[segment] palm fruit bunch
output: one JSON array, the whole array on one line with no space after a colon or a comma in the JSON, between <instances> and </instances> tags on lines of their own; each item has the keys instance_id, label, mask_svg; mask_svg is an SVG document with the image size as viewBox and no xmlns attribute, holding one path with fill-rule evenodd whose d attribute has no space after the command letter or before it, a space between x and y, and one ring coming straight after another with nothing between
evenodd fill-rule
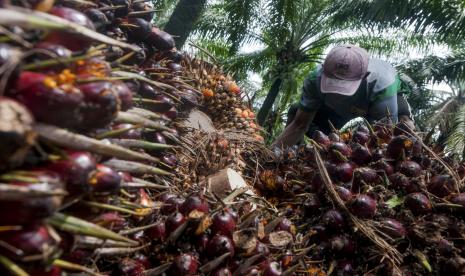
<instances>
[{"instance_id":1,"label":"palm fruit bunch","mask_svg":"<svg viewBox=\"0 0 465 276\"><path fill-rule=\"evenodd\" d=\"M203 106L211 117L216 127L227 130L238 130L248 132L259 141L263 141L263 137L261 136L260 129L255 119L255 115L252 109L246 105L242 99L244 95L241 91L241 89L231 77L223 73L219 67L197 59L188 58L184 60L183 66L187 69L183 71L185 79L192 80L190 84L202 93Z\"/></svg>"},{"instance_id":2,"label":"palm fruit bunch","mask_svg":"<svg viewBox=\"0 0 465 276\"><path fill-rule=\"evenodd\" d=\"M255 187L281 210L286 210L284 215L295 224L298 230L308 234L303 243L303 247L312 247L308 255L311 260L322 262L324 271L332 271L337 275L360 275L364 274L373 275L416 275L437 274L464 275L465 259L464 243L458 238L465 229L464 210L463 165L456 160L436 153L424 144L420 137L403 124L377 123L372 126L363 124L343 133L335 131L328 135L317 131L307 145L282 150L275 149L271 158L262 161L263 167L258 174Z\"/></svg>"},{"instance_id":3,"label":"palm fruit bunch","mask_svg":"<svg viewBox=\"0 0 465 276\"><path fill-rule=\"evenodd\" d=\"M155 13L146 1L106 0L96 2L70 1L12 1L1 5L0 14L14 13L14 22L2 21L3 32L0 47L1 79L0 116L0 205L4 211L0 217L0 274L5 275L63 275L77 273L93 275L233 275L294 275L311 266L300 243L301 236L290 221L282 219L279 210L271 209L260 199L250 200L249 195L235 191L224 197L209 192L199 179L235 164L238 170L243 170L242 152L259 144L246 127L236 128L234 135L244 135L233 139L219 135L205 140L210 142L199 146L199 152L206 152L209 163L194 169L184 158L193 151L185 143L187 130L176 123L191 109L203 105L210 110L199 89L183 78L192 71L185 67L192 59L177 52L172 36L149 23ZM238 86L227 86L226 77L222 82L222 91L237 94ZM194 82L205 83L209 76L195 77ZM234 107L245 109L236 95ZM246 116L249 123L253 122L252 113ZM208 113L213 117L220 113Z\"/></svg>"}]
</instances>

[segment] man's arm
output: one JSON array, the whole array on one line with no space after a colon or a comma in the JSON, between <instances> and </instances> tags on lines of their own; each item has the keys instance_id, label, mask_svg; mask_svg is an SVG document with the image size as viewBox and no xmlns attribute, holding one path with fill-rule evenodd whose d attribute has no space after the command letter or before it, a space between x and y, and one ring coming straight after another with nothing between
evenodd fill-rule
<instances>
[{"instance_id":1,"label":"man's arm","mask_svg":"<svg viewBox=\"0 0 465 276\"><path fill-rule=\"evenodd\" d=\"M281 148L293 146L301 139L311 123L315 117L316 111L309 112L299 109L297 113L295 118L290 125L288 125L281 135L273 142L272 147L277 147Z\"/></svg>"}]
</instances>

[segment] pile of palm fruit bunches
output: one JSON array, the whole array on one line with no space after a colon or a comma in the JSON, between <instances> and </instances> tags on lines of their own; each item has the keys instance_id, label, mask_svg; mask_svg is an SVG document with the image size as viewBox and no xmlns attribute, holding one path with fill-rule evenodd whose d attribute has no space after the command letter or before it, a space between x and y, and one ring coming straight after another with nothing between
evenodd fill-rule
<instances>
[{"instance_id":1,"label":"pile of palm fruit bunches","mask_svg":"<svg viewBox=\"0 0 465 276\"><path fill-rule=\"evenodd\" d=\"M405 127L389 124L363 125L343 133L316 134L308 145L272 152L266 149L252 109L242 100L245 95L231 77L222 73L219 67L179 52L171 36L150 23L155 14L149 3L143 0L104 0L100 1L64 0L2 1L0 12L0 269L1 275L281 275L465 275L464 207L463 181L465 166L425 146L420 137ZM207 186L209 177L227 168L234 168L242 174L248 186L217 194ZM200 109L210 116L217 131L206 133L180 124L192 109Z\"/></svg>"}]
</instances>

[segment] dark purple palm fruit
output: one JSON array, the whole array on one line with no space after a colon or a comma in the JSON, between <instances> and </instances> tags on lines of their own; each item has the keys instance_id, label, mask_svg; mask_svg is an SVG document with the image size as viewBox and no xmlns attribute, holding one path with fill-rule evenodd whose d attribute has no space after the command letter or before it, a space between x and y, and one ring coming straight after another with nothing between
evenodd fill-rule
<instances>
[{"instance_id":1,"label":"dark purple palm fruit","mask_svg":"<svg viewBox=\"0 0 465 276\"><path fill-rule=\"evenodd\" d=\"M328 135L329 140L332 142L342 142L342 141L341 137L336 133L332 132Z\"/></svg>"},{"instance_id":2,"label":"dark purple palm fruit","mask_svg":"<svg viewBox=\"0 0 465 276\"><path fill-rule=\"evenodd\" d=\"M96 193L106 195L111 194L115 194L119 192L120 186L122 181L122 177L115 171L109 167L99 164L96 169L90 174L89 183L93 192Z\"/></svg>"},{"instance_id":3,"label":"dark purple palm fruit","mask_svg":"<svg viewBox=\"0 0 465 276\"><path fill-rule=\"evenodd\" d=\"M224 268L220 268L213 271L210 275L213 276L232 276L232 273L229 268L223 267Z\"/></svg>"},{"instance_id":4,"label":"dark purple palm fruit","mask_svg":"<svg viewBox=\"0 0 465 276\"><path fill-rule=\"evenodd\" d=\"M172 36L169 34L159 29L160 28L153 27L151 32L148 38L148 42L157 49L161 51L167 51L172 50L175 46L175 42Z\"/></svg>"},{"instance_id":5,"label":"dark purple palm fruit","mask_svg":"<svg viewBox=\"0 0 465 276\"><path fill-rule=\"evenodd\" d=\"M90 153L86 152L72 151L68 151L66 156L64 158L54 161L47 166L48 169L55 172L59 174L65 182L67 191L71 195L76 195L90 191L90 187L88 184L89 177L91 172L95 170L97 165L94 157Z\"/></svg>"},{"instance_id":6,"label":"dark purple palm fruit","mask_svg":"<svg viewBox=\"0 0 465 276\"><path fill-rule=\"evenodd\" d=\"M170 69L173 73L174 72L178 73L182 71L183 67L179 64L174 62L170 62L167 66L169 70Z\"/></svg>"},{"instance_id":7,"label":"dark purple palm fruit","mask_svg":"<svg viewBox=\"0 0 465 276\"><path fill-rule=\"evenodd\" d=\"M72 51L62 45L55 44L47 42L40 42L34 45L34 49L40 50L41 51L34 56L38 58L38 59L43 60L57 58L68 58L72 56ZM52 68L56 69L56 66Z\"/></svg>"},{"instance_id":8,"label":"dark purple palm fruit","mask_svg":"<svg viewBox=\"0 0 465 276\"><path fill-rule=\"evenodd\" d=\"M233 242L229 237L222 235L215 235L209 242L207 246L207 254L211 257L217 257L221 255L226 253L230 253L232 258L234 255L234 246Z\"/></svg>"},{"instance_id":9,"label":"dark purple palm fruit","mask_svg":"<svg viewBox=\"0 0 465 276\"><path fill-rule=\"evenodd\" d=\"M142 135L143 135L143 139L148 141L150 142L163 144L167 144L167 141L165 137L161 132L155 131L144 131Z\"/></svg>"},{"instance_id":10,"label":"dark purple palm fruit","mask_svg":"<svg viewBox=\"0 0 465 276\"><path fill-rule=\"evenodd\" d=\"M52 266L42 266L34 267L28 270L29 275L40 276L59 276L63 275L63 272L61 268L55 265L50 265Z\"/></svg>"},{"instance_id":11,"label":"dark purple palm fruit","mask_svg":"<svg viewBox=\"0 0 465 276\"><path fill-rule=\"evenodd\" d=\"M338 261L336 267L336 276L350 276L355 275L355 272L351 261L343 259Z\"/></svg>"},{"instance_id":12,"label":"dark purple palm fruit","mask_svg":"<svg viewBox=\"0 0 465 276\"><path fill-rule=\"evenodd\" d=\"M368 131L368 133L360 131L357 130L352 136L352 141L361 145L364 145L368 143L370 139L370 135Z\"/></svg>"},{"instance_id":13,"label":"dark purple palm fruit","mask_svg":"<svg viewBox=\"0 0 465 276\"><path fill-rule=\"evenodd\" d=\"M396 169L398 172L402 173L408 177L417 177L421 175L422 170L421 166L417 163L413 161L401 161L401 162L397 164Z\"/></svg>"},{"instance_id":14,"label":"dark purple palm fruit","mask_svg":"<svg viewBox=\"0 0 465 276\"><path fill-rule=\"evenodd\" d=\"M171 233L177 229L179 227L186 222L186 219L184 215L179 212L175 212L169 216L168 217L165 222L166 231L169 233Z\"/></svg>"},{"instance_id":15,"label":"dark purple palm fruit","mask_svg":"<svg viewBox=\"0 0 465 276\"><path fill-rule=\"evenodd\" d=\"M278 262L272 261L274 262L267 262L261 267L262 269L262 276L278 276L282 275L282 270L280 265Z\"/></svg>"},{"instance_id":16,"label":"dark purple palm fruit","mask_svg":"<svg viewBox=\"0 0 465 276\"><path fill-rule=\"evenodd\" d=\"M196 275L198 274L197 269L198 271L198 262L196 257L192 254L185 253L178 256L174 259L173 263L170 268L170 272L174 275Z\"/></svg>"},{"instance_id":17,"label":"dark purple palm fruit","mask_svg":"<svg viewBox=\"0 0 465 276\"><path fill-rule=\"evenodd\" d=\"M189 215L191 212L195 210L200 212L207 213L209 212L209 205L208 203L203 196L197 195L192 195L187 198L186 199L179 209L180 212L185 215Z\"/></svg>"},{"instance_id":18,"label":"dark purple palm fruit","mask_svg":"<svg viewBox=\"0 0 465 276\"><path fill-rule=\"evenodd\" d=\"M359 168L354 171L354 177L352 182L351 191L353 193L360 193L362 189L363 189L365 185L371 186L375 186L382 183L382 180L375 170L372 169L367 167L361 167L363 168Z\"/></svg>"},{"instance_id":19,"label":"dark purple palm fruit","mask_svg":"<svg viewBox=\"0 0 465 276\"><path fill-rule=\"evenodd\" d=\"M179 51L175 49L172 50L166 53L166 58L171 61L177 63L181 63L184 57L182 53Z\"/></svg>"},{"instance_id":20,"label":"dark purple palm fruit","mask_svg":"<svg viewBox=\"0 0 465 276\"><path fill-rule=\"evenodd\" d=\"M135 17L144 19L149 22L153 20L154 14L153 8L145 2L138 2L134 1L131 5L131 9L135 12L144 12L134 16ZM133 17L133 15L130 14L131 17Z\"/></svg>"},{"instance_id":21,"label":"dark purple palm fruit","mask_svg":"<svg viewBox=\"0 0 465 276\"><path fill-rule=\"evenodd\" d=\"M331 251L340 256L351 256L355 253L356 247L356 245L353 238L346 234L342 234L344 235L340 235L332 237L329 241Z\"/></svg>"},{"instance_id":22,"label":"dark purple palm fruit","mask_svg":"<svg viewBox=\"0 0 465 276\"><path fill-rule=\"evenodd\" d=\"M340 163L336 165L335 170L335 174L334 174L336 182L337 181L344 182L344 183L352 181L354 169L354 165L353 164L348 162L343 162L345 163Z\"/></svg>"},{"instance_id":23,"label":"dark purple palm fruit","mask_svg":"<svg viewBox=\"0 0 465 276\"><path fill-rule=\"evenodd\" d=\"M125 111L133 107L133 93L125 83L121 81L114 81L113 84L112 88L115 94L119 97L121 104L120 109L121 107L121 111Z\"/></svg>"},{"instance_id":24,"label":"dark purple palm fruit","mask_svg":"<svg viewBox=\"0 0 465 276\"><path fill-rule=\"evenodd\" d=\"M119 261L118 260L117 265L113 271L112 271L111 275L118 276L139 276L144 275L145 266L143 264L136 260L134 260L130 258L125 258Z\"/></svg>"},{"instance_id":25,"label":"dark purple palm fruit","mask_svg":"<svg viewBox=\"0 0 465 276\"><path fill-rule=\"evenodd\" d=\"M79 111L79 107L84 98L82 92L71 84L65 83L62 85L56 81L54 77L39 73L23 71L18 78L16 85L16 93L11 95L17 100L28 108L31 112L36 120L61 127L70 128L74 128L82 123L82 117Z\"/></svg>"},{"instance_id":26,"label":"dark purple palm fruit","mask_svg":"<svg viewBox=\"0 0 465 276\"><path fill-rule=\"evenodd\" d=\"M320 213L321 212L320 207L321 209L321 203L317 195L315 194L308 194L307 198L306 199L303 204L303 208L306 216L311 217Z\"/></svg>"},{"instance_id":27,"label":"dark purple palm fruit","mask_svg":"<svg viewBox=\"0 0 465 276\"><path fill-rule=\"evenodd\" d=\"M17 228L13 227L0 231L0 239L2 243L9 246L0 246L0 254L14 261L20 261L29 263L38 262L46 262L51 261L51 257L57 253L59 241L55 238L58 234L54 233L52 235L50 228L39 224L34 224L32 225L19 227Z\"/></svg>"},{"instance_id":28,"label":"dark purple palm fruit","mask_svg":"<svg viewBox=\"0 0 465 276\"><path fill-rule=\"evenodd\" d=\"M455 191L455 182L453 178L448 175L437 175L432 177L427 185L427 188L429 192L439 197L445 197L449 195Z\"/></svg>"},{"instance_id":29,"label":"dark purple palm fruit","mask_svg":"<svg viewBox=\"0 0 465 276\"><path fill-rule=\"evenodd\" d=\"M407 195L405 199L404 204L414 215L421 215L429 213L432 211L432 205L430 201L427 196L422 193L412 193Z\"/></svg>"},{"instance_id":30,"label":"dark purple palm fruit","mask_svg":"<svg viewBox=\"0 0 465 276\"><path fill-rule=\"evenodd\" d=\"M372 160L370 161L377 162L381 160L385 157L386 153L386 149L382 148L377 148L373 150L372 149L371 156L372 156Z\"/></svg>"},{"instance_id":31,"label":"dark purple palm fruit","mask_svg":"<svg viewBox=\"0 0 465 276\"><path fill-rule=\"evenodd\" d=\"M61 45L73 51L79 51L87 49L92 44L92 40L78 33L71 31L63 30L50 31L43 41L56 44ZM62 7L54 7L48 12L53 15L64 19L71 22L92 30L95 30L95 27L91 20L84 14L76 10L70 8Z\"/></svg>"},{"instance_id":32,"label":"dark purple palm fruit","mask_svg":"<svg viewBox=\"0 0 465 276\"><path fill-rule=\"evenodd\" d=\"M176 154L172 154L168 153L169 154L163 154L162 159L161 159L163 163L169 166L174 167L179 163L178 158Z\"/></svg>"},{"instance_id":33,"label":"dark purple palm fruit","mask_svg":"<svg viewBox=\"0 0 465 276\"><path fill-rule=\"evenodd\" d=\"M147 41L152 31L152 27L153 27L151 23L141 18L129 18L127 24L128 22L128 26L122 26L122 29L127 32L128 36L133 40L137 42L140 42Z\"/></svg>"},{"instance_id":34,"label":"dark purple palm fruit","mask_svg":"<svg viewBox=\"0 0 465 276\"><path fill-rule=\"evenodd\" d=\"M342 201L343 200L345 202L349 201L352 197L353 196L351 191L348 189L344 187L340 186L336 186L335 189Z\"/></svg>"},{"instance_id":35,"label":"dark purple palm fruit","mask_svg":"<svg viewBox=\"0 0 465 276\"><path fill-rule=\"evenodd\" d=\"M342 142L334 142L330 144L329 149L329 156L332 161L340 163L345 162L350 158L352 152L350 147L346 144Z\"/></svg>"},{"instance_id":36,"label":"dark purple palm fruit","mask_svg":"<svg viewBox=\"0 0 465 276\"><path fill-rule=\"evenodd\" d=\"M382 177L384 173L387 176L389 176L394 173L394 167L384 160L380 160L375 163L374 163L370 166L377 171Z\"/></svg>"},{"instance_id":37,"label":"dark purple palm fruit","mask_svg":"<svg viewBox=\"0 0 465 276\"><path fill-rule=\"evenodd\" d=\"M198 94L193 91L189 89L185 89L181 92L184 92L179 96L181 97L182 105L181 110L185 110L188 111L198 106L199 104L199 98Z\"/></svg>"},{"instance_id":38,"label":"dark purple palm fruit","mask_svg":"<svg viewBox=\"0 0 465 276\"><path fill-rule=\"evenodd\" d=\"M119 7L113 11L116 18L122 18L127 16L129 12L130 1L128 0L110 0L112 5L115 7Z\"/></svg>"},{"instance_id":39,"label":"dark purple palm fruit","mask_svg":"<svg viewBox=\"0 0 465 276\"><path fill-rule=\"evenodd\" d=\"M122 123L124 124L117 124L112 126L113 131L114 130L118 130L129 129L129 130L117 136L119 138L126 139L130 139L141 140L142 138L142 130L139 128L135 128L134 129L135 125Z\"/></svg>"},{"instance_id":40,"label":"dark purple palm fruit","mask_svg":"<svg viewBox=\"0 0 465 276\"><path fill-rule=\"evenodd\" d=\"M321 219L322 223L330 230L334 232L341 232L345 226L346 225L345 220L341 213L339 211L335 210L327 210L323 215Z\"/></svg>"},{"instance_id":41,"label":"dark purple palm fruit","mask_svg":"<svg viewBox=\"0 0 465 276\"><path fill-rule=\"evenodd\" d=\"M140 97L151 99L156 96L160 94L160 92L155 89L152 85L145 83L141 83L139 88L137 92L138 96L142 96Z\"/></svg>"},{"instance_id":42,"label":"dark purple palm fruit","mask_svg":"<svg viewBox=\"0 0 465 276\"><path fill-rule=\"evenodd\" d=\"M0 209L5 210L0 217L0 225L15 225L28 224L40 221L50 216L61 207L64 198L64 194L60 195L61 194L51 195L44 196L30 197L17 198L19 197L4 198L0 200ZM11 181L4 181L13 187L26 188L32 191L40 191L57 192L61 191L64 192L64 184L58 174L51 171L41 170L34 170L32 171L28 171L23 174L18 175L17 179L13 176ZM28 177L31 181L30 182L26 181Z\"/></svg>"},{"instance_id":43,"label":"dark purple palm fruit","mask_svg":"<svg viewBox=\"0 0 465 276\"><path fill-rule=\"evenodd\" d=\"M394 239L403 239L406 235L406 230L402 223L394 219L385 219L381 221L380 220L379 228L383 233Z\"/></svg>"},{"instance_id":44,"label":"dark purple palm fruit","mask_svg":"<svg viewBox=\"0 0 465 276\"><path fill-rule=\"evenodd\" d=\"M324 149L327 150L329 146L331 143L331 141L327 135L322 132L317 130L313 133L312 138L316 143Z\"/></svg>"},{"instance_id":45,"label":"dark purple palm fruit","mask_svg":"<svg viewBox=\"0 0 465 276\"><path fill-rule=\"evenodd\" d=\"M391 185L397 190L403 190L407 191L407 190L410 185L410 179L403 174L401 173L395 173L391 175L390 174L389 178Z\"/></svg>"},{"instance_id":46,"label":"dark purple palm fruit","mask_svg":"<svg viewBox=\"0 0 465 276\"><path fill-rule=\"evenodd\" d=\"M1 143L0 150L0 170L9 169L19 166L22 164L31 146L35 143L36 135L32 129L34 121L32 116L24 106L14 100L3 97L0 97L0 139Z\"/></svg>"},{"instance_id":47,"label":"dark purple palm fruit","mask_svg":"<svg viewBox=\"0 0 465 276\"><path fill-rule=\"evenodd\" d=\"M164 200L163 198L162 200L163 204L160 210L162 214L167 215L168 215L178 210L183 203L184 203L185 200L186 199L175 196L175 195L166 194L167 196L169 195L169 197Z\"/></svg>"},{"instance_id":48,"label":"dark purple palm fruit","mask_svg":"<svg viewBox=\"0 0 465 276\"><path fill-rule=\"evenodd\" d=\"M349 209L353 215L363 219L371 219L375 216L377 203L373 198L367 195L363 194L359 194L349 202Z\"/></svg>"},{"instance_id":49,"label":"dark purple palm fruit","mask_svg":"<svg viewBox=\"0 0 465 276\"><path fill-rule=\"evenodd\" d=\"M409 138L403 135L398 135L400 136L395 136L389 143L387 149L387 157L397 160L403 158L403 155L407 156L410 152L413 147L413 141Z\"/></svg>"},{"instance_id":50,"label":"dark purple palm fruit","mask_svg":"<svg viewBox=\"0 0 465 276\"><path fill-rule=\"evenodd\" d=\"M105 127L114 120L121 106L121 102L117 94L113 89L113 83L108 81L99 81L97 82L91 82L82 84L78 86L84 95L84 99L81 105L80 111L83 118L83 122L79 129L88 130Z\"/></svg>"},{"instance_id":51,"label":"dark purple palm fruit","mask_svg":"<svg viewBox=\"0 0 465 276\"><path fill-rule=\"evenodd\" d=\"M85 15L92 21L95 27L98 32L103 33L105 32L107 27L110 23L110 22L107 17L103 12L98 9L94 8L91 8L84 11Z\"/></svg>"},{"instance_id":52,"label":"dark purple palm fruit","mask_svg":"<svg viewBox=\"0 0 465 276\"><path fill-rule=\"evenodd\" d=\"M233 216L228 212L223 210L213 215L212 220L211 230L213 234L218 234L231 236L236 227L236 222Z\"/></svg>"},{"instance_id":53,"label":"dark purple palm fruit","mask_svg":"<svg viewBox=\"0 0 465 276\"><path fill-rule=\"evenodd\" d=\"M178 116L178 110L174 107L171 108L171 109L164 113L164 115L168 118L172 120L175 120Z\"/></svg>"},{"instance_id":54,"label":"dark purple palm fruit","mask_svg":"<svg viewBox=\"0 0 465 276\"><path fill-rule=\"evenodd\" d=\"M163 113L167 112L173 108L174 106L175 108L175 103L172 98L169 97L163 94L157 94L159 95L152 96L152 98L154 102L149 104L149 109L155 112L159 113Z\"/></svg>"},{"instance_id":55,"label":"dark purple palm fruit","mask_svg":"<svg viewBox=\"0 0 465 276\"><path fill-rule=\"evenodd\" d=\"M207 249L208 244L210 240L210 238L208 234L204 233L199 236L195 237L194 244L195 247L197 252L198 252L201 254L205 253Z\"/></svg>"},{"instance_id":56,"label":"dark purple palm fruit","mask_svg":"<svg viewBox=\"0 0 465 276\"><path fill-rule=\"evenodd\" d=\"M458 193L460 194L453 195L450 200L451 203L463 206L465 209L465 193Z\"/></svg>"},{"instance_id":57,"label":"dark purple palm fruit","mask_svg":"<svg viewBox=\"0 0 465 276\"><path fill-rule=\"evenodd\" d=\"M365 146L363 146L359 144L358 144L353 147L351 155L351 160L357 164L358 165L364 165L370 163L372 159L372 156L370 150Z\"/></svg>"}]
</instances>

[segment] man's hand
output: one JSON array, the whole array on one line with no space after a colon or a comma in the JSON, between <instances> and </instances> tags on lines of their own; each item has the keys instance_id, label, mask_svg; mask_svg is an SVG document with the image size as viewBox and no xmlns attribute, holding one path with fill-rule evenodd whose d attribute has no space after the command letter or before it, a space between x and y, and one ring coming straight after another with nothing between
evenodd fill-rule
<instances>
[{"instance_id":1,"label":"man's hand","mask_svg":"<svg viewBox=\"0 0 465 276\"><path fill-rule=\"evenodd\" d=\"M270 148L278 147L279 148L283 148L295 145L304 135L315 116L316 112L307 112L300 109L297 112L296 116L292 123L288 125L281 135L274 141Z\"/></svg>"}]
</instances>

